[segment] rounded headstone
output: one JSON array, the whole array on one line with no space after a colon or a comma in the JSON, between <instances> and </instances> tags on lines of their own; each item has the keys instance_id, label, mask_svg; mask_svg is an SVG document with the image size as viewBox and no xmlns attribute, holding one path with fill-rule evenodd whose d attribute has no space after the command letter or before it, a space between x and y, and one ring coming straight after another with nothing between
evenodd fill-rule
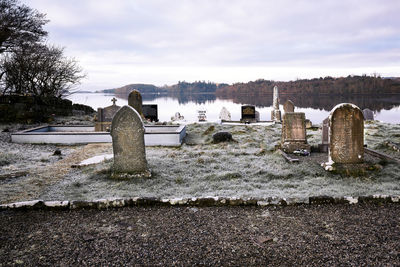
<instances>
[{"instance_id":1,"label":"rounded headstone","mask_svg":"<svg viewBox=\"0 0 400 267\"><path fill-rule=\"evenodd\" d=\"M362 163L364 159L364 117L362 111L355 105L348 103L343 103L336 106L331 112L329 118L330 119L329 126L329 160L337 163L350 164L357 163Z\"/></svg>"},{"instance_id":2,"label":"rounded headstone","mask_svg":"<svg viewBox=\"0 0 400 267\"><path fill-rule=\"evenodd\" d=\"M111 132L114 157L113 172L113 177L122 178L129 178L139 176L150 176L150 173L148 169L146 157L144 137L145 129L141 118L137 111L130 106L123 106L115 115L112 121Z\"/></svg>"},{"instance_id":3,"label":"rounded headstone","mask_svg":"<svg viewBox=\"0 0 400 267\"><path fill-rule=\"evenodd\" d=\"M139 113L142 118L145 116L143 116L142 105L142 97L139 91L135 90L134 90L129 94L128 99L128 105L132 107Z\"/></svg>"},{"instance_id":4,"label":"rounded headstone","mask_svg":"<svg viewBox=\"0 0 400 267\"><path fill-rule=\"evenodd\" d=\"M292 112L294 112L294 109L295 107L292 101L290 100L288 100L284 103L283 108L285 113Z\"/></svg>"},{"instance_id":5,"label":"rounded headstone","mask_svg":"<svg viewBox=\"0 0 400 267\"><path fill-rule=\"evenodd\" d=\"M219 117L222 120L227 121L231 121L231 115L229 111L224 107L223 107L220 112Z\"/></svg>"}]
</instances>

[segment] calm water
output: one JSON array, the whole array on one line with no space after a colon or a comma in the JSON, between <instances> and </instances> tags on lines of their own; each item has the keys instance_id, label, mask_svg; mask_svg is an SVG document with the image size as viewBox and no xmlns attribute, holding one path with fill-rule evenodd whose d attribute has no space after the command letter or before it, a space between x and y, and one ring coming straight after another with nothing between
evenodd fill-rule
<instances>
[{"instance_id":1,"label":"calm water","mask_svg":"<svg viewBox=\"0 0 400 267\"><path fill-rule=\"evenodd\" d=\"M143 104L158 104L158 116L160 121L169 121L173 115L177 112L184 116L186 121L191 122L197 121L197 111L204 108L207 112L207 121L217 121L222 107L226 107L231 114L232 120L239 120L241 116L241 105L248 104L256 105L256 109L260 114L260 120L270 120L270 115L272 108L272 96L268 96L254 99L246 97L231 99L221 99L211 95L183 96L177 97L150 95L143 95ZM321 98L303 97L302 99L294 97L281 96L281 104L288 98L292 100L296 106L295 112L304 112L307 118L311 120L314 124L321 123L329 114L331 109L337 104L345 102L356 103L361 109L368 108L373 110L376 119L384 122L393 123L400 123L400 97L367 97L348 99L341 97L337 99L331 97ZM127 99L109 94L95 93L77 93L67 97L73 102L90 106L96 110L99 107L105 107L112 104L111 99L116 96L118 106L128 105ZM283 113L282 104L280 108Z\"/></svg>"}]
</instances>

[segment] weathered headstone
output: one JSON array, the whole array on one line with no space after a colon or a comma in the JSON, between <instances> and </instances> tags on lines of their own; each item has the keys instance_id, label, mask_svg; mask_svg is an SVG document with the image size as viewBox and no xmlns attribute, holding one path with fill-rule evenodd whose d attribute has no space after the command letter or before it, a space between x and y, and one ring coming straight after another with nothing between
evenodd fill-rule
<instances>
[{"instance_id":1,"label":"weathered headstone","mask_svg":"<svg viewBox=\"0 0 400 267\"><path fill-rule=\"evenodd\" d=\"M255 122L256 120L255 106L247 105L241 107L241 122L249 123L250 122Z\"/></svg>"},{"instance_id":2,"label":"weathered headstone","mask_svg":"<svg viewBox=\"0 0 400 267\"><path fill-rule=\"evenodd\" d=\"M145 119L148 120L156 122L158 122L158 106L155 104L145 104L143 105L142 106L143 114Z\"/></svg>"},{"instance_id":3,"label":"weathered headstone","mask_svg":"<svg viewBox=\"0 0 400 267\"><path fill-rule=\"evenodd\" d=\"M274 86L273 91L273 109L271 112L271 120L277 122L281 122L281 112L279 109L279 98L278 87L276 86Z\"/></svg>"},{"instance_id":4,"label":"weathered headstone","mask_svg":"<svg viewBox=\"0 0 400 267\"><path fill-rule=\"evenodd\" d=\"M256 122L259 122L260 120L260 113L257 111L255 111L255 118Z\"/></svg>"},{"instance_id":5,"label":"weathered headstone","mask_svg":"<svg viewBox=\"0 0 400 267\"><path fill-rule=\"evenodd\" d=\"M364 159L364 119L362 111L355 105L347 103L343 103L336 106L331 112L329 118L329 161L327 164L337 163L338 164L353 164L362 163Z\"/></svg>"},{"instance_id":6,"label":"weathered headstone","mask_svg":"<svg viewBox=\"0 0 400 267\"><path fill-rule=\"evenodd\" d=\"M283 108L285 113L292 112L294 112L295 107L292 101L290 100L288 100L284 103Z\"/></svg>"},{"instance_id":7,"label":"weathered headstone","mask_svg":"<svg viewBox=\"0 0 400 267\"><path fill-rule=\"evenodd\" d=\"M129 94L128 99L128 105L132 107L139 113L142 118L144 118L142 107L142 97L139 91L135 90L134 90Z\"/></svg>"},{"instance_id":8,"label":"weathered headstone","mask_svg":"<svg viewBox=\"0 0 400 267\"><path fill-rule=\"evenodd\" d=\"M141 118L138 112L130 106L123 106L115 115L112 121L111 132L113 146L114 160L112 177L115 178L151 177L151 174L147 165L144 138L145 129Z\"/></svg>"},{"instance_id":9,"label":"weathered headstone","mask_svg":"<svg viewBox=\"0 0 400 267\"><path fill-rule=\"evenodd\" d=\"M363 110L364 120L369 120L373 121L374 119L374 114L372 110L369 109L365 109Z\"/></svg>"},{"instance_id":10,"label":"weathered headstone","mask_svg":"<svg viewBox=\"0 0 400 267\"><path fill-rule=\"evenodd\" d=\"M221 120L222 121L231 121L231 113L224 107L223 107L220 112L219 117Z\"/></svg>"},{"instance_id":11,"label":"weathered headstone","mask_svg":"<svg viewBox=\"0 0 400 267\"><path fill-rule=\"evenodd\" d=\"M113 105L103 108L98 108L97 116L97 120L95 124L95 131L110 131L111 125L112 120L114 116L121 107L114 103L118 100L114 98L111 100L113 103Z\"/></svg>"},{"instance_id":12,"label":"weathered headstone","mask_svg":"<svg viewBox=\"0 0 400 267\"><path fill-rule=\"evenodd\" d=\"M329 142L329 117L325 119L324 119L322 123L322 140L320 145L319 143L319 148L320 152L326 153L328 152Z\"/></svg>"},{"instance_id":13,"label":"weathered headstone","mask_svg":"<svg viewBox=\"0 0 400 267\"><path fill-rule=\"evenodd\" d=\"M282 130L281 143L283 151L287 153L292 153L296 150L300 150L301 149L305 150L310 151L310 146L307 142L306 137L305 118L305 114L300 112L288 112L283 115Z\"/></svg>"}]
</instances>

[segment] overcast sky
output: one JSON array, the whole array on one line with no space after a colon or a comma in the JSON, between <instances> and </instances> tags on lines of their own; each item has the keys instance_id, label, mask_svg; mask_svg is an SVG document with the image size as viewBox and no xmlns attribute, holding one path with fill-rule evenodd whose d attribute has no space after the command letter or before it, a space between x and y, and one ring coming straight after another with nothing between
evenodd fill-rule
<instances>
[{"instance_id":1,"label":"overcast sky","mask_svg":"<svg viewBox=\"0 0 400 267\"><path fill-rule=\"evenodd\" d=\"M191 82L197 80L232 83L259 79L284 80L330 76L345 76L377 73L383 76L400 76L400 0L349 0L343 1L331 0L259 0L218 0L166 1L140 0L21 0L21 2L46 14L50 22L45 26L49 33L49 43L65 47L65 54L79 61L87 75L81 86L82 90L113 88L132 83L149 83L157 85L174 84L183 80Z\"/></svg>"}]
</instances>

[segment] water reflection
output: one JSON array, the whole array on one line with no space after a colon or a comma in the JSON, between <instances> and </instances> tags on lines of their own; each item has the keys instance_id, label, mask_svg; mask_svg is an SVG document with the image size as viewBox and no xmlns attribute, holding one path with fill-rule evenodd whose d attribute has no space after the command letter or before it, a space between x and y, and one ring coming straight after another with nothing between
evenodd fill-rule
<instances>
[{"instance_id":1,"label":"water reflection","mask_svg":"<svg viewBox=\"0 0 400 267\"><path fill-rule=\"evenodd\" d=\"M340 103L352 103L363 109L368 108L375 112L379 112L382 110L389 110L394 108L400 106L400 95L365 95L333 96L328 96L324 95L320 96L308 95L280 95L280 103L283 104L286 100L290 100L299 108L307 108L320 109L329 111L336 105ZM259 107L268 107L272 106L272 95L251 96L247 95L239 95L231 97L205 93L206 94L142 94L143 101L150 102L162 97L169 97L177 100L180 105L184 104L193 103L200 105L209 102L214 102L218 99L231 101L234 103L243 105L247 104ZM128 99L128 95L115 95L118 97L124 99Z\"/></svg>"}]
</instances>

